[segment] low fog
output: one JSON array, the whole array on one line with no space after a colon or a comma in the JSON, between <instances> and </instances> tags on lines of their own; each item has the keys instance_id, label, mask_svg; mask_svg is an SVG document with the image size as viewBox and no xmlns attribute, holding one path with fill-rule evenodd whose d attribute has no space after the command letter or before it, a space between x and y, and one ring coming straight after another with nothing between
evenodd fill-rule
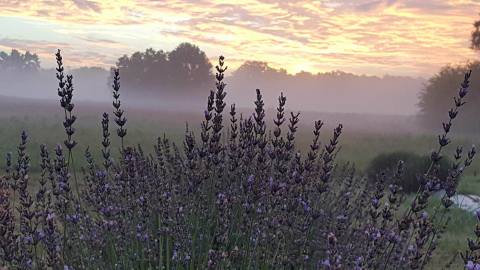
<instances>
[{"instance_id":1,"label":"low fog","mask_svg":"<svg viewBox=\"0 0 480 270\"><path fill-rule=\"evenodd\" d=\"M267 107L275 107L278 95L282 92L287 96L287 103L290 109L321 112L370 114L391 115L415 115L418 111L418 96L425 83L424 79L418 78L391 76L382 76L384 77L358 75L337 71L326 73L313 74L304 72L289 76L285 71L271 68L265 63L253 62L247 62L228 79L230 92L229 101L234 101L243 106L248 106L252 101L255 95L254 88L261 88Z\"/></svg>"},{"instance_id":2,"label":"low fog","mask_svg":"<svg viewBox=\"0 0 480 270\"><path fill-rule=\"evenodd\" d=\"M338 113L376 114L389 115L413 115L417 113L418 95L425 83L425 79L405 77L387 76L382 77L368 76L359 76L342 72L335 72L313 75L309 73L301 73L294 75L272 69L270 70L245 72L240 70L232 73L225 78L228 103L236 103L238 107L252 108L255 95L255 89L259 88L262 92L267 108L275 108L278 96L282 91L287 97L288 109L293 110ZM125 102L132 106L148 109L178 110L200 112L204 109L209 90L213 90L214 84L209 87L205 85L200 89L191 89L179 91L161 91L161 85L155 90L140 89L126 86L121 89ZM0 95L5 96L47 100L57 100L57 82L54 69L43 69L36 72L11 72L5 71L0 74ZM101 68L79 68L65 71L74 76L74 97L77 101L110 102L111 98L111 89L109 85L110 72Z\"/></svg>"},{"instance_id":3,"label":"low fog","mask_svg":"<svg viewBox=\"0 0 480 270\"><path fill-rule=\"evenodd\" d=\"M55 69L39 69L41 70L31 72L14 70L2 70L0 73L0 95L14 97L48 100L58 100L57 92L58 82ZM107 80L109 73L107 70L95 67L81 68L66 70L66 74L73 74L74 90L75 99L86 101L99 101L101 102L108 101L111 95Z\"/></svg>"}]
</instances>

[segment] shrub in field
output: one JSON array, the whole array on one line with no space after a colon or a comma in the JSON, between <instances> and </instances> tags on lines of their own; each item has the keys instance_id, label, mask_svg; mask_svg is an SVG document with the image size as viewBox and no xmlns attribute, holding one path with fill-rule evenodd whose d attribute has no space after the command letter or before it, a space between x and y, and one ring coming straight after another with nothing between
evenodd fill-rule
<instances>
[{"instance_id":1,"label":"shrub in field","mask_svg":"<svg viewBox=\"0 0 480 270\"><path fill-rule=\"evenodd\" d=\"M428 264L448 219L448 214L460 175L471 163L476 153L474 147L464 155L463 149L458 148L447 177L443 180L436 174L442 151L450 142L449 131L468 92L470 72L466 74L439 139L438 149L431 154L430 166L421 177L422 184L405 212L398 212L404 197L399 194L398 182L402 176L404 165L401 161L393 173L381 175L374 184L356 174L354 167L347 165L339 167L334 163L344 127L340 124L331 132L331 139L323 144L320 140L323 124L320 120L314 122L312 140L309 150L303 154L296 149L295 141L300 113L286 113L286 99L281 93L271 131L267 129L263 97L260 90L256 91L255 109L252 115L238 115L234 103L227 108L224 78L224 58L220 56L216 71L216 88L209 94L199 137L187 129L182 147L170 142L166 136L159 137L151 153L144 151L142 147L125 145L123 139L127 134L127 119L121 103L120 73L114 70L113 95L113 110L116 133L121 139L120 160L113 160L111 154L111 123L108 113L103 114L101 121L102 135L97 144L103 160L94 160L89 148L85 149L86 166L78 177L71 152L77 150L74 139L73 78L63 76L62 57L57 53L57 77L59 81L58 91L65 114L66 141L52 150L43 145L40 149L42 171L38 179L39 188L33 192L27 188L31 180L29 176L30 159L27 153L28 134L22 133L16 155L6 154L6 173L0 179L0 198L0 264L12 269L318 269L422 269ZM434 214L425 211L432 193L441 189L446 191ZM474 241L469 241L471 250L463 254L466 267L480 263ZM77 185L75 180L80 177L83 185Z\"/></svg>"},{"instance_id":2,"label":"shrub in field","mask_svg":"<svg viewBox=\"0 0 480 270\"><path fill-rule=\"evenodd\" d=\"M368 178L374 182L379 174L383 172L395 171L397 165L400 160L404 162L405 171L399 180L397 184L401 187L403 191L408 193L415 192L422 186L421 179L422 174L429 169L431 161L429 156L421 156L414 153L403 151L396 151L398 152L384 153L380 154L373 159L369 165L366 171ZM437 174L440 179L445 179L448 175L448 168L451 162L447 157L443 157L437 164Z\"/></svg>"}]
</instances>

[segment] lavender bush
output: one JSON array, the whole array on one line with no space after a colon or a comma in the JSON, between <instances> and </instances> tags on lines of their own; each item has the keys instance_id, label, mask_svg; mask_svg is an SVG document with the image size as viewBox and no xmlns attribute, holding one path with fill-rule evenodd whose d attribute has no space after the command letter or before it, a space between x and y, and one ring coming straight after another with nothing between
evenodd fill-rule
<instances>
[{"instance_id":1,"label":"lavender bush","mask_svg":"<svg viewBox=\"0 0 480 270\"><path fill-rule=\"evenodd\" d=\"M287 98L280 94L273 130L269 131L261 92L257 88L254 114L239 116L233 103L226 114L224 73L227 68L221 56L216 67L216 88L209 94L199 139L187 128L182 146L175 145L165 136L159 137L152 154L147 154L142 148L125 145L124 138L127 134L125 113L120 103L120 73L115 69L113 76L113 110L116 133L120 138L120 159L115 161L111 154L110 115L104 112L101 122L102 136L97 144L103 160L94 160L90 149L85 150L86 166L78 183L72 155L74 148L73 77L64 73L60 50L57 55L60 104L65 112L64 126L67 135L65 142L50 150L43 144L40 149L41 173L38 179L29 179L28 134L22 132L16 158L11 152L6 154L6 171L0 179L0 265L12 269L353 269L423 269L428 265L448 221L448 213L461 174L471 163L476 153L473 147L463 156L463 148L457 149L447 177L441 179L438 175L442 151L450 142L449 133L468 93L470 72L466 74L438 140L438 149L431 154L431 164L428 170L418 177L421 184L412 201L405 204L405 198L398 185L404 170L403 162L399 161L397 167L377 175L374 181L357 174L353 165L335 163L344 126L340 124L331 132L331 139L323 144L320 140L323 121L314 121L313 138L307 153L302 154L296 148L295 141L300 113L285 113ZM462 255L465 269L480 269L479 239L468 241L468 250ZM444 190L440 205L432 205L434 211L426 211L433 193ZM38 181L39 187L34 193L27 187L31 181ZM480 237L478 225L474 233Z\"/></svg>"}]
</instances>

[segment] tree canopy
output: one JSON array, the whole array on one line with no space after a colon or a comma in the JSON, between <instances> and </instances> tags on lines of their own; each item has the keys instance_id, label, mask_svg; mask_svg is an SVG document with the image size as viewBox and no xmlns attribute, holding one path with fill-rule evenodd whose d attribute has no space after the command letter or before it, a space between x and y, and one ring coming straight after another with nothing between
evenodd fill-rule
<instances>
[{"instance_id":1,"label":"tree canopy","mask_svg":"<svg viewBox=\"0 0 480 270\"><path fill-rule=\"evenodd\" d=\"M459 116L459 120L456 124L456 130L467 132L476 132L480 131L480 120L478 116L480 113L480 92L476 90L480 84L480 62L473 62L463 66L447 66L441 69L439 73L430 78L428 82L425 86L420 95L420 99L419 106L421 110L421 117L425 125L438 129L438 122L447 119L446 110L453 105L453 98L459 89L460 84L463 80L464 75L467 71L472 70L472 74L470 78L472 87L468 97L466 106L462 108L463 112ZM436 126L431 126L433 122Z\"/></svg>"},{"instance_id":2,"label":"tree canopy","mask_svg":"<svg viewBox=\"0 0 480 270\"><path fill-rule=\"evenodd\" d=\"M156 50L152 48L147 49L143 52L136 52L129 56L125 55L118 59L116 66L120 69L120 73L122 78L122 86L126 87L128 91L143 92L169 92L173 93L184 92L192 92L199 88L212 87L214 79L212 71L212 65L209 61L206 55L198 46L188 43L182 43L173 50L169 52L161 50Z\"/></svg>"},{"instance_id":3,"label":"tree canopy","mask_svg":"<svg viewBox=\"0 0 480 270\"><path fill-rule=\"evenodd\" d=\"M4 52L0 52L0 70L4 71L25 72L39 71L40 67L40 63L38 55L30 53L29 51L22 53L15 49L12 49L10 53Z\"/></svg>"},{"instance_id":4,"label":"tree canopy","mask_svg":"<svg viewBox=\"0 0 480 270\"><path fill-rule=\"evenodd\" d=\"M480 20L476 21L473 23L474 29L471 34L471 48L475 50L480 50Z\"/></svg>"},{"instance_id":5,"label":"tree canopy","mask_svg":"<svg viewBox=\"0 0 480 270\"><path fill-rule=\"evenodd\" d=\"M243 76L241 75L248 76L258 75L263 76L286 76L287 74L286 70L284 69L276 69L271 67L267 62L255 61L246 61L234 72L234 76Z\"/></svg>"}]
</instances>

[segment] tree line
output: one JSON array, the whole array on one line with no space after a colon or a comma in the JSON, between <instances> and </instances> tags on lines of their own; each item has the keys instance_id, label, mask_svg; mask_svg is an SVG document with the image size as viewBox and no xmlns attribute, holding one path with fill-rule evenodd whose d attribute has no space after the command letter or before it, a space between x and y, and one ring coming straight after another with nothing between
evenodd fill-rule
<instances>
[{"instance_id":1,"label":"tree line","mask_svg":"<svg viewBox=\"0 0 480 270\"><path fill-rule=\"evenodd\" d=\"M150 92L166 92L173 93L198 91L199 89L210 88L214 82L214 77L212 71L212 65L204 52L196 45L189 43L182 43L171 51L157 50L149 48L142 52L136 52L129 56L125 55L119 58L116 64L116 68L118 68L122 77L122 87L126 87L128 91L136 91L141 93Z\"/></svg>"}]
</instances>

